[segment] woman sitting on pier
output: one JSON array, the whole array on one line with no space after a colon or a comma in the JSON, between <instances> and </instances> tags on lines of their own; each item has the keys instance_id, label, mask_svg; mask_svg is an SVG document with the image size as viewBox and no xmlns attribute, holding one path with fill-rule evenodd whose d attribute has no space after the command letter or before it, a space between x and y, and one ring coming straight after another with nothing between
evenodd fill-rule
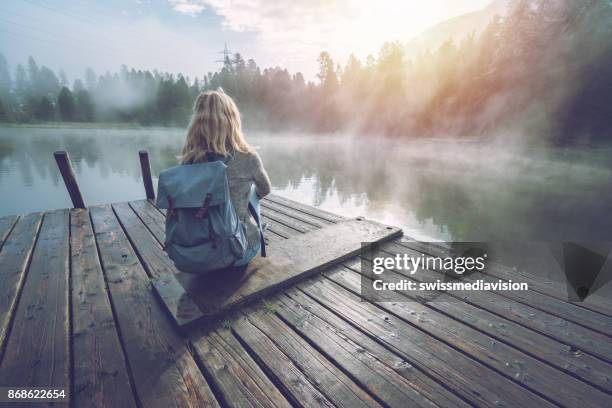
<instances>
[{"instance_id":1,"label":"woman sitting on pier","mask_svg":"<svg viewBox=\"0 0 612 408\"><path fill-rule=\"evenodd\" d=\"M260 248L260 230L254 221L249 215L248 206L252 194L256 194L259 199L270 193L271 187L270 181L261 159L253 147L247 143L242 132L240 114L236 105L230 96L220 90L202 92L195 101L193 117L188 129L186 141L180 157L181 164L190 164L208 161L212 157L222 157L228 166L227 171L231 200L239 219L246 225L247 253L235 266L245 265L256 255Z\"/></svg>"}]
</instances>

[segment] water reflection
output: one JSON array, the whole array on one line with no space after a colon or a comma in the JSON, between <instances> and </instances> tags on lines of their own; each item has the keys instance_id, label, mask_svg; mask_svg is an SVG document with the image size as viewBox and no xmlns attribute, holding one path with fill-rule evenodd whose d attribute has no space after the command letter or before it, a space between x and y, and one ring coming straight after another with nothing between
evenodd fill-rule
<instances>
[{"instance_id":1,"label":"water reflection","mask_svg":"<svg viewBox=\"0 0 612 408\"><path fill-rule=\"evenodd\" d=\"M251 134L250 139L258 148L272 179L274 191L278 194L349 216L361 215L404 227L409 235L448 240L609 240L612 233L612 166L609 162L610 149L589 150L521 149L452 141L411 142L369 138L310 136ZM70 153L86 202L92 204L138 199L144 196L137 153L141 148L149 151L153 175L174 164L184 137L183 129L72 129L0 128L0 215L67 207L70 203L52 155L55 150L65 149Z\"/></svg>"}]
</instances>

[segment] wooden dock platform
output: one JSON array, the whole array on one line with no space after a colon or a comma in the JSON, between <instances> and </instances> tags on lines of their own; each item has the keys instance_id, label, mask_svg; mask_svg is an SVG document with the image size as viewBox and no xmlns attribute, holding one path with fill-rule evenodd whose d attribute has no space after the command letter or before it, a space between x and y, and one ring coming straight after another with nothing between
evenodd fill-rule
<instances>
[{"instance_id":1,"label":"wooden dock platform","mask_svg":"<svg viewBox=\"0 0 612 408\"><path fill-rule=\"evenodd\" d=\"M174 270L161 248L164 240L164 215L148 200L131 202L0 218L0 386L70 387L72 406L147 407L191 406L196 407L335 407L489 406L494 407L599 407L612 406L612 304L598 300L575 305L566 301L564 287L531 279L529 292L487 292L478 296L447 291L428 303L410 302L369 303L360 298L360 263L357 257L252 305L233 312L216 322L180 333L151 288L151 279ZM339 222L342 217L272 195L262 202L270 249L287 238ZM437 250L431 246L403 239L382 246L391 253ZM510 279L510 271L499 267L478 278ZM435 279L435 271L430 275L416 274L413 279Z\"/></svg>"}]
</instances>

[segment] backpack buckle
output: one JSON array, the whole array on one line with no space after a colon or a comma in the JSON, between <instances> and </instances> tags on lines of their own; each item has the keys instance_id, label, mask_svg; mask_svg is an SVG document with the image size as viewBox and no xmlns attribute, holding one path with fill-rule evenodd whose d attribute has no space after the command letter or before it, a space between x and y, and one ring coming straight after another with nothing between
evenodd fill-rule
<instances>
[{"instance_id":1,"label":"backpack buckle","mask_svg":"<svg viewBox=\"0 0 612 408\"><path fill-rule=\"evenodd\" d=\"M201 219L205 217L207 213L211 199L212 199L212 193L207 193L204 201L202 205L197 211L195 216L197 219Z\"/></svg>"}]
</instances>

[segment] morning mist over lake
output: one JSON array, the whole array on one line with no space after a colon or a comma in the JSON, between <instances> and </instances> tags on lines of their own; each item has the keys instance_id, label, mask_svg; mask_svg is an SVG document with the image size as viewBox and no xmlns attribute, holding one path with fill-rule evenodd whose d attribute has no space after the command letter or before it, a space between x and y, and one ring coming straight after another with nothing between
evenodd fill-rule
<instances>
[{"instance_id":1,"label":"morning mist over lake","mask_svg":"<svg viewBox=\"0 0 612 408\"><path fill-rule=\"evenodd\" d=\"M507 146L492 142L482 143L477 140L433 139L406 140L384 137L370 138L353 134L313 134L283 131L274 133L254 131L249 134L263 160L267 161L274 191L283 196L348 216L366 216L383 221L400 223L408 235L419 239L476 241L483 240L554 240L561 236L577 240L606 239L612 225L609 214L612 190L604 188L612 181L611 148L575 147ZM154 174L176 163L185 132L180 129L69 129L17 127L4 130L0 146L0 184L12 192L2 205L4 215L66 207L70 203L52 155L54 151L65 149L70 152L84 195L92 205L140 198L143 194L137 153L141 148L149 151Z\"/></svg>"}]
</instances>

